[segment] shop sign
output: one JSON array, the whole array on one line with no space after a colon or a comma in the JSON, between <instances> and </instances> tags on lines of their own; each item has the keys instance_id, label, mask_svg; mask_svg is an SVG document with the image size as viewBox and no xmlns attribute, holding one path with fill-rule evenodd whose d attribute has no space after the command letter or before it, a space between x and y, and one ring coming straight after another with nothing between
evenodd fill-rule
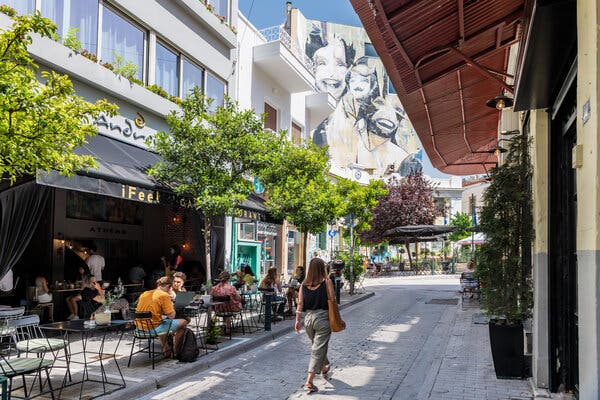
<instances>
[{"instance_id":1,"label":"shop sign","mask_svg":"<svg viewBox=\"0 0 600 400\"><path fill-rule=\"evenodd\" d=\"M246 218L253 220L258 221L263 219L263 214L259 212L245 209L241 209L239 217Z\"/></svg>"},{"instance_id":2,"label":"shop sign","mask_svg":"<svg viewBox=\"0 0 600 400\"><path fill-rule=\"evenodd\" d=\"M139 112L134 120L118 115L111 117L101 113L98 118L94 121L94 125L98 128L98 133L145 149L149 149L154 142L155 130L146 126L144 117Z\"/></svg>"},{"instance_id":3,"label":"shop sign","mask_svg":"<svg viewBox=\"0 0 600 400\"><path fill-rule=\"evenodd\" d=\"M132 185L121 184L121 198L129 200L137 201L150 204L156 204L160 203L160 196L158 191L154 191L147 189L140 188Z\"/></svg>"}]
</instances>

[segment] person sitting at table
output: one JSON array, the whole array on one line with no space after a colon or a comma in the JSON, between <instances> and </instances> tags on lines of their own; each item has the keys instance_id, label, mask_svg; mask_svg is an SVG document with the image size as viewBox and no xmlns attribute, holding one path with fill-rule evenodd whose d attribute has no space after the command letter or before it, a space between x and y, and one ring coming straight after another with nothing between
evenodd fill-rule
<instances>
[{"instance_id":1,"label":"person sitting at table","mask_svg":"<svg viewBox=\"0 0 600 400\"><path fill-rule=\"evenodd\" d=\"M243 279L245 283L248 287L250 287L255 283L256 279L254 274L250 266L248 265L244 265L244 275Z\"/></svg>"},{"instance_id":2,"label":"person sitting at table","mask_svg":"<svg viewBox=\"0 0 600 400\"><path fill-rule=\"evenodd\" d=\"M66 318L70 320L75 320L79 319L78 314L78 302L82 300L80 292L75 294L71 295L66 298L67 308L69 309L70 315ZM77 287L82 287L85 276L90 274L89 268L85 265L84 267L83 265L78 268L78 272L75 278L75 283Z\"/></svg>"},{"instance_id":3,"label":"person sitting at table","mask_svg":"<svg viewBox=\"0 0 600 400\"><path fill-rule=\"evenodd\" d=\"M240 267L235 273L233 278L235 279L235 283L232 285L237 289L241 289L245 284L246 283L244 279L245 274L244 270L241 265Z\"/></svg>"},{"instance_id":4,"label":"person sitting at table","mask_svg":"<svg viewBox=\"0 0 600 400\"><path fill-rule=\"evenodd\" d=\"M139 264L134 266L128 271L128 275L130 283L139 284L143 284L144 282L144 278L146 277L146 273L142 266L142 264Z\"/></svg>"},{"instance_id":5,"label":"person sitting at table","mask_svg":"<svg viewBox=\"0 0 600 400\"><path fill-rule=\"evenodd\" d=\"M230 284L231 274L226 271L222 271L219 276L219 283L211 288L211 296L229 296L229 301L221 305L215 305L214 309L217 313L222 312L238 312L242 310L242 300L235 287ZM226 317L224 321L226 328L226 334L229 334L231 327L231 317Z\"/></svg>"},{"instance_id":6,"label":"person sitting at table","mask_svg":"<svg viewBox=\"0 0 600 400\"><path fill-rule=\"evenodd\" d=\"M84 312L84 317L89 318L98 308L102 306L105 298L105 294L104 291L96 280L96 277L93 275L85 275L83 283L83 288L80 294L81 298L81 305ZM76 317L71 319L77 319Z\"/></svg>"},{"instance_id":7,"label":"person sitting at table","mask_svg":"<svg viewBox=\"0 0 600 400\"><path fill-rule=\"evenodd\" d=\"M278 295L280 287L282 287L281 282L277 275L277 267L270 267L267 271L267 273L259 285L259 289L268 291L272 290L274 294L272 301L275 303L280 303L276 311L276 314L283 314L285 307L286 301L285 297Z\"/></svg>"},{"instance_id":8,"label":"person sitting at table","mask_svg":"<svg viewBox=\"0 0 600 400\"><path fill-rule=\"evenodd\" d=\"M302 266L297 266L294 275L290 279L287 290L286 295L288 307L287 313L291 315L293 313L292 306L296 306L298 297L299 288L305 276L304 267Z\"/></svg>"},{"instance_id":9,"label":"person sitting at table","mask_svg":"<svg viewBox=\"0 0 600 400\"><path fill-rule=\"evenodd\" d=\"M179 344L188 323L185 319L175 319L175 310L169 292L172 286L172 281L169 277L163 276L156 281L156 289L146 291L140 295L136 309L136 312L151 312L151 328L158 334L164 350L165 348L167 333L174 332L174 341L173 352L179 348ZM166 349L163 356L169 358L177 355ZM143 330L148 327L140 325L136 320L136 325L138 329Z\"/></svg>"},{"instance_id":10,"label":"person sitting at table","mask_svg":"<svg viewBox=\"0 0 600 400\"><path fill-rule=\"evenodd\" d=\"M52 302L53 298L48 287L46 278L42 276L38 276L35 280L35 284L37 292L37 299L38 303L48 303Z\"/></svg>"},{"instance_id":11,"label":"person sitting at table","mask_svg":"<svg viewBox=\"0 0 600 400\"><path fill-rule=\"evenodd\" d=\"M173 274L173 279L171 289L169 292L170 297L174 301L178 292L185 292L187 291L185 287L184 286L186 279L186 275L184 272L178 271L174 273Z\"/></svg>"}]
</instances>

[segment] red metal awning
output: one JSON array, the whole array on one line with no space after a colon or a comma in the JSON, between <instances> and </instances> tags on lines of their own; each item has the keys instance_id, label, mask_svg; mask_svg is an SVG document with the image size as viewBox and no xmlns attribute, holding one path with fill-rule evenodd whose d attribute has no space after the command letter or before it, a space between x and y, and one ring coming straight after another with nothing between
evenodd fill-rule
<instances>
[{"instance_id":1,"label":"red metal awning","mask_svg":"<svg viewBox=\"0 0 600 400\"><path fill-rule=\"evenodd\" d=\"M496 145L498 124L500 112L485 105L486 101L499 95L505 90L512 92L512 77L506 75L509 47L518 42L521 34L520 22L524 12L525 0L350 0L383 63L405 109L434 167L445 173L459 175L485 173L497 163L497 156L486 151Z\"/></svg>"}]
</instances>

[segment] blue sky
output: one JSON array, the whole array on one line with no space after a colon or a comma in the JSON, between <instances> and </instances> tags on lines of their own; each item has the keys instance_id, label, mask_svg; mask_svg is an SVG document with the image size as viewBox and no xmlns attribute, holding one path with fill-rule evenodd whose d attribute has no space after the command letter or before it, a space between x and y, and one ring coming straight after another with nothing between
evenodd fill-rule
<instances>
[{"instance_id":1,"label":"blue sky","mask_svg":"<svg viewBox=\"0 0 600 400\"><path fill-rule=\"evenodd\" d=\"M292 2L292 7L298 8L308 19L319 20L357 26L362 24L348 0L296 0ZM285 21L285 14L286 0L238 0L240 10L250 21L257 29L261 29L281 24Z\"/></svg>"}]
</instances>

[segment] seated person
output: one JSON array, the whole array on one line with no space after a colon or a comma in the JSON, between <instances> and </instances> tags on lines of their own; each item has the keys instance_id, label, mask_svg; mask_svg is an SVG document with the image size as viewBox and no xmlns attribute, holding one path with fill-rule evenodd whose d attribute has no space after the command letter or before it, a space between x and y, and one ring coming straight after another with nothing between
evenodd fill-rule
<instances>
[{"instance_id":1,"label":"seated person","mask_svg":"<svg viewBox=\"0 0 600 400\"><path fill-rule=\"evenodd\" d=\"M164 350L166 341L166 334L170 332L175 332L174 339L174 349L178 349L182 337L188 323L185 319L175 319L175 310L169 292L172 286L172 282L170 278L165 276L158 279L156 283L156 289L147 291L141 294L136 308L136 312L151 312L151 317L150 326L158 334ZM136 320L136 328L142 330L148 328ZM169 358L176 355L167 349L164 355Z\"/></svg>"},{"instance_id":2,"label":"seated person","mask_svg":"<svg viewBox=\"0 0 600 400\"><path fill-rule=\"evenodd\" d=\"M267 273L259 285L259 289L267 291L273 290L272 291L274 294L272 300L274 302L278 302L280 303L276 311L277 314L283 314L285 307L286 299L278 294L279 290L282 286L280 280L277 276L277 267L270 267L267 271Z\"/></svg>"},{"instance_id":3,"label":"seated person","mask_svg":"<svg viewBox=\"0 0 600 400\"><path fill-rule=\"evenodd\" d=\"M388 273L391 271L392 267L392 265L388 256L386 256L384 260L384 262L382 266L382 272L384 273Z\"/></svg>"},{"instance_id":4,"label":"seated person","mask_svg":"<svg viewBox=\"0 0 600 400\"><path fill-rule=\"evenodd\" d=\"M42 276L38 276L35 280L35 284L37 292L37 299L38 303L48 303L52 302L53 297L49 290L46 278Z\"/></svg>"},{"instance_id":5,"label":"seated person","mask_svg":"<svg viewBox=\"0 0 600 400\"><path fill-rule=\"evenodd\" d=\"M82 300L80 292L69 296L66 299L67 307L71 313L66 319L73 320L79 319L78 314L78 302ZM78 287L83 287L83 283L84 277L90 274L89 268L85 265L81 265L78 269L77 277L76 275L75 280L75 285Z\"/></svg>"},{"instance_id":6,"label":"seated person","mask_svg":"<svg viewBox=\"0 0 600 400\"><path fill-rule=\"evenodd\" d=\"M245 264L244 269L244 275L243 279L245 283L248 287L250 287L255 284L256 279L254 274L250 266Z\"/></svg>"},{"instance_id":7,"label":"seated person","mask_svg":"<svg viewBox=\"0 0 600 400\"><path fill-rule=\"evenodd\" d=\"M130 283L139 284L143 284L144 282L144 278L146 277L146 273L141 264L138 264L130 269L128 275Z\"/></svg>"},{"instance_id":8,"label":"seated person","mask_svg":"<svg viewBox=\"0 0 600 400\"><path fill-rule=\"evenodd\" d=\"M461 289L466 290L471 292L471 297L473 297L473 293L472 293L474 289L478 288L479 284L474 274L474 268L475 260L471 259L467 266L467 270L462 273L460 278L461 284Z\"/></svg>"},{"instance_id":9,"label":"seated person","mask_svg":"<svg viewBox=\"0 0 600 400\"><path fill-rule=\"evenodd\" d=\"M177 271L173 273L173 280L171 288L169 292L170 297L174 301L176 297L177 292L186 292L186 288L184 286L186 279L186 274L180 271Z\"/></svg>"},{"instance_id":10,"label":"seated person","mask_svg":"<svg viewBox=\"0 0 600 400\"><path fill-rule=\"evenodd\" d=\"M98 308L102 306L105 298L105 294L99 283L96 281L96 277L93 275L87 275L84 279L83 284L83 288L80 294L81 298L81 304L84 311L84 317L88 317L99 309ZM72 319L77 319L73 317Z\"/></svg>"},{"instance_id":11,"label":"seated person","mask_svg":"<svg viewBox=\"0 0 600 400\"><path fill-rule=\"evenodd\" d=\"M211 296L229 296L229 300L226 304L220 305L216 305L214 308L216 312L238 312L242 310L242 303L241 298L235 287L230 284L231 274L224 270L219 276L219 283L211 288ZM231 317L225 318L226 332L228 334L231 328Z\"/></svg>"},{"instance_id":12,"label":"seated person","mask_svg":"<svg viewBox=\"0 0 600 400\"><path fill-rule=\"evenodd\" d=\"M233 278L235 279L235 283L232 285L237 289L241 289L245 284L246 283L244 279L245 273L241 266L235 273Z\"/></svg>"},{"instance_id":13,"label":"seated person","mask_svg":"<svg viewBox=\"0 0 600 400\"><path fill-rule=\"evenodd\" d=\"M297 266L294 275L290 279L288 285L290 286L287 291L286 295L288 306L288 311L287 309L288 314L292 314L292 303L295 307L297 304L298 294L300 286L305 277L304 266Z\"/></svg>"}]
</instances>

